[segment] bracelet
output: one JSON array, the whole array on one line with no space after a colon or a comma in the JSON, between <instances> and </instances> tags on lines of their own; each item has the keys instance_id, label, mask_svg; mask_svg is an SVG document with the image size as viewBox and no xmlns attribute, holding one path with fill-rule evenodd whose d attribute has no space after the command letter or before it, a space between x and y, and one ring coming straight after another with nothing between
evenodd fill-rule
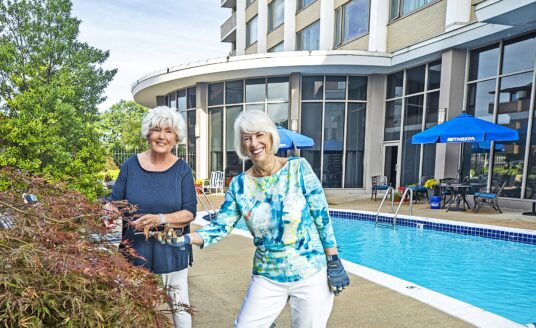
<instances>
[{"instance_id":1,"label":"bracelet","mask_svg":"<svg viewBox=\"0 0 536 328\"><path fill-rule=\"evenodd\" d=\"M167 222L167 221L164 214L160 213L158 214L160 218L160 222L161 226L162 224L166 224Z\"/></svg>"}]
</instances>

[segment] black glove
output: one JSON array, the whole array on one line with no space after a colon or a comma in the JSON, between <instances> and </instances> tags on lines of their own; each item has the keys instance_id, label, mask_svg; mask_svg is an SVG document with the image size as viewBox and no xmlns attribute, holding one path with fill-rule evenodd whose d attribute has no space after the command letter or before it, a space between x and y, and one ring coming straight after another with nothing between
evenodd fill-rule
<instances>
[{"instance_id":1,"label":"black glove","mask_svg":"<svg viewBox=\"0 0 536 328\"><path fill-rule=\"evenodd\" d=\"M337 295L345 288L350 284L350 280L348 275L345 270L338 256L339 255L327 255L327 269L328 281L330 288L335 295Z\"/></svg>"}]
</instances>

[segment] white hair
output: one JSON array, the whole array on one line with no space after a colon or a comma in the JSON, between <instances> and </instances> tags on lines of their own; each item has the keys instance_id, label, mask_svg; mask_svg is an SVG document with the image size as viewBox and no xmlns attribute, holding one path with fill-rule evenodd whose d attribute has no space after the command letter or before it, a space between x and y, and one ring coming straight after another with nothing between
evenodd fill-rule
<instances>
[{"instance_id":1,"label":"white hair","mask_svg":"<svg viewBox=\"0 0 536 328\"><path fill-rule=\"evenodd\" d=\"M161 127L167 126L171 127L174 131L177 137L177 142L182 143L185 137L186 125L183 118L178 114L176 110L166 106L159 106L150 110L145 116L142 122L141 129L141 133L143 138L147 140L150 130L156 127L163 128Z\"/></svg>"},{"instance_id":2,"label":"white hair","mask_svg":"<svg viewBox=\"0 0 536 328\"><path fill-rule=\"evenodd\" d=\"M271 149L272 153L277 153L280 145L280 136L274 123L264 111L256 110L245 110L240 113L236 119L234 125L234 146L238 157L244 160L249 158L246 151L242 145L242 133L252 133L263 132L268 133L271 137L272 142Z\"/></svg>"}]
</instances>

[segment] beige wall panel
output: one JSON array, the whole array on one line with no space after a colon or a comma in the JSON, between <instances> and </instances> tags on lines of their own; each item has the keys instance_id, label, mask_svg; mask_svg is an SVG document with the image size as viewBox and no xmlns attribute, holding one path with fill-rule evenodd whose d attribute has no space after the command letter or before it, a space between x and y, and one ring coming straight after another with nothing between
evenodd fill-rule
<instances>
[{"instance_id":1,"label":"beige wall panel","mask_svg":"<svg viewBox=\"0 0 536 328\"><path fill-rule=\"evenodd\" d=\"M445 28L446 8L446 0L442 0L423 9L395 21L388 25L387 30L387 51L392 52L414 44L434 37L444 33Z\"/></svg>"},{"instance_id":2,"label":"beige wall panel","mask_svg":"<svg viewBox=\"0 0 536 328\"><path fill-rule=\"evenodd\" d=\"M258 12L258 1L255 1L246 8L245 19L246 23L247 22L255 16Z\"/></svg>"},{"instance_id":3,"label":"beige wall panel","mask_svg":"<svg viewBox=\"0 0 536 328\"><path fill-rule=\"evenodd\" d=\"M483 0L472 0L471 3L472 4L470 14L470 22L476 22L477 20L477 18L475 12L475 5L479 3L485 1Z\"/></svg>"},{"instance_id":4,"label":"beige wall panel","mask_svg":"<svg viewBox=\"0 0 536 328\"><path fill-rule=\"evenodd\" d=\"M257 53L257 44L258 44L256 41L255 43L245 50L245 54L253 54Z\"/></svg>"},{"instance_id":5,"label":"beige wall panel","mask_svg":"<svg viewBox=\"0 0 536 328\"><path fill-rule=\"evenodd\" d=\"M346 3L352 1L350 0L334 0L334 8L337 8L345 4Z\"/></svg>"},{"instance_id":6,"label":"beige wall panel","mask_svg":"<svg viewBox=\"0 0 536 328\"><path fill-rule=\"evenodd\" d=\"M322 0L318 0L301 11L296 15L296 31L299 31L306 27L312 23L320 19L320 1Z\"/></svg>"},{"instance_id":7,"label":"beige wall panel","mask_svg":"<svg viewBox=\"0 0 536 328\"><path fill-rule=\"evenodd\" d=\"M267 49L269 49L278 44L284 40L284 24L282 24L274 30L267 35Z\"/></svg>"},{"instance_id":8,"label":"beige wall panel","mask_svg":"<svg viewBox=\"0 0 536 328\"><path fill-rule=\"evenodd\" d=\"M369 40L369 34L367 34L359 38L344 44L336 48L336 50L362 50L366 51L368 50Z\"/></svg>"}]
</instances>

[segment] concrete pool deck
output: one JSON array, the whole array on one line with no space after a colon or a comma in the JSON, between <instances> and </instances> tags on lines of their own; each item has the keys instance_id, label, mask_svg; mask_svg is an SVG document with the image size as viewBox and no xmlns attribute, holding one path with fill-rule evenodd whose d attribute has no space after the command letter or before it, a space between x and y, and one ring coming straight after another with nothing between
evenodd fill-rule
<instances>
[{"instance_id":1,"label":"concrete pool deck","mask_svg":"<svg viewBox=\"0 0 536 328\"><path fill-rule=\"evenodd\" d=\"M194 327L231 327L239 309L249 281L254 247L250 239L232 234L217 245L204 249L194 248L194 263L189 272L190 300L198 312L193 320ZM330 327L470 327L473 325L419 301L355 275L351 275L352 284L340 296L336 297L334 307L328 325ZM447 212L443 210L431 210L427 204L421 203L413 206L413 215L418 216L536 230L536 217L523 216L519 210L504 208L502 215L489 208L484 207L479 213L467 212ZM381 201L371 201L369 195L341 195L333 194L327 191L330 208L362 210L375 212ZM290 318L288 306L276 321L278 327L290 327ZM223 195L209 195L210 199L216 207L223 201ZM408 214L407 204L401 208L401 214ZM384 213L389 211L388 205L384 205ZM199 203L199 211L204 210Z\"/></svg>"}]
</instances>

